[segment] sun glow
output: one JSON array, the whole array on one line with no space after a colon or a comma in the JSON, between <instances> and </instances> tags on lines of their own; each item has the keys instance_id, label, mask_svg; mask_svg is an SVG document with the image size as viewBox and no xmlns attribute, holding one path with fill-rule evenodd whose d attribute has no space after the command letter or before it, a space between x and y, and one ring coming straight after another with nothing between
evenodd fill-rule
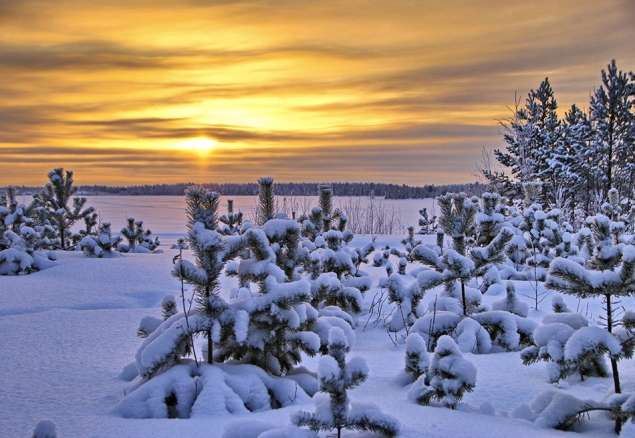
<instances>
[{"instance_id":1,"label":"sun glow","mask_svg":"<svg viewBox=\"0 0 635 438\"><path fill-rule=\"evenodd\" d=\"M202 155L206 154L216 147L217 142L208 138L204 137L198 137L183 141L177 144L177 147L180 149L192 151L197 152Z\"/></svg>"}]
</instances>

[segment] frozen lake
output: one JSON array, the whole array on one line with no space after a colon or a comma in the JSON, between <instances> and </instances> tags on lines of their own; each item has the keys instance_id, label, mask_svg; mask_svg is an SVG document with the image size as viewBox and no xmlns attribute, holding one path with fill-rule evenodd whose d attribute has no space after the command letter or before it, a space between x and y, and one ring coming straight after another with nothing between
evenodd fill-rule
<instances>
[{"instance_id":1,"label":"frozen lake","mask_svg":"<svg viewBox=\"0 0 635 438\"><path fill-rule=\"evenodd\" d=\"M126 219L130 217L144 221L144 227L167 242L186 234L185 196L88 196L87 205L93 206L103 222L110 222L115 233L126 225ZM373 199L366 197L355 198L347 197L334 197L334 206L346 211L349 218L350 227L354 229L356 220L361 221L371 211L378 217L390 222L393 230L392 234L405 234L408 224L417 227L420 209L426 207L431 217L438 209L433 199L388 200L377 197ZM293 210L298 216L309 211L318 204L317 196L277 196L277 210L284 212L290 217ZM246 219L253 220L257 196L243 196L225 197L221 198L220 215L227 213L227 199L234 199L234 212L242 211Z\"/></svg>"}]
</instances>

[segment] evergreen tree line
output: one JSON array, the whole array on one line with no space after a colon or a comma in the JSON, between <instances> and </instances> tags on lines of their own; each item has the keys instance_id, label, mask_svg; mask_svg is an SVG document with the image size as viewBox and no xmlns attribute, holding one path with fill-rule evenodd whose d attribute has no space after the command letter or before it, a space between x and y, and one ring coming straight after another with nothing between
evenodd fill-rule
<instances>
[{"instance_id":1,"label":"evergreen tree line","mask_svg":"<svg viewBox=\"0 0 635 438\"><path fill-rule=\"evenodd\" d=\"M381 183L336 182L331 184L335 195L343 197L353 197L376 196L388 199L419 199L432 198L453 192L464 192L470 195L481 195L485 190L484 185L478 182L462 184L413 186ZM80 194L87 195L155 196L183 196L187 188L194 186L203 187L210 191L219 193L223 196L257 196L260 186L256 183L208 183L204 184L186 183L176 183L174 184L163 184L128 186L84 185L77 186ZM314 196L317 183L310 182L292 183L276 183L276 195L285 196ZM39 187L14 186L19 193L34 193L40 191Z\"/></svg>"},{"instance_id":2,"label":"evergreen tree line","mask_svg":"<svg viewBox=\"0 0 635 438\"><path fill-rule=\"evenodd\" d=\"M621 197L632 198L635 184L635 74L618 71L615 59L601 73L602 84L597 87L591 95L588 109L584 110L575 104L560 119L556 112L558 105L548 77L541 83L537 90L530 91L524 105L517 99L511 118L501 121L506 150L495 150L494 155L497 161L505 167L505 171L493 170L487 153L478 170L491 185L491 189L513 200L522 197L522 182L540 182L544 185L541 201L561 209L566 220L573 221L593 214L599 210L611 188L617 189Z\"/></svg>"}]
</instances>

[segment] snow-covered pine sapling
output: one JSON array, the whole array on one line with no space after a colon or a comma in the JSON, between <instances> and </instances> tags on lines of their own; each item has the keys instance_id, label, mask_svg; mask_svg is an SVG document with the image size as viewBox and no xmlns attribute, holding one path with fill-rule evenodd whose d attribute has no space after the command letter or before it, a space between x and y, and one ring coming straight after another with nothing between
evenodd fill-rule
<instances>
[{"instance_id":1,"label":"snow-covered pine sapling","mask_svg":"<svg viewBox=\"0 0 635 438\"><path fill-rule=\"evenodd\" d=\"M563 322L542 320L546 323L536 328L533 334L534 345L528 347L521 351L520 356L524 365L530 365L542 361L548 362L546 369L549 382L555 383L577 373L583 381L585 376L595 376L604 377L608 376L606 367L599 351L589 351L583 360L571 355L574 348L579 348L579 342L585 339L579 335L587 336L589 332L582 332L574 338L574 334L581 329L566 323L572 320ZM569 339L573 339L568 347ZM566 356L568 350L571 357ZM597 331L592 334L597 335ZM572 356L575 360L570 360Z\"/></svg>"},{"instance_id":2,"label":"snow-covered pine sapling","mask_svg":"<svg viewBox=\"0 0 635 438\"><path fill-rule=\"evenodd\" d=\"M389 262L390 250L387 249L376 253L373 257L373 266L377 267L381 267L386 265Z\"/></svg>"},{"instance_id":3,"label":"snow-covered pine sapling","mask_svg":"<svg viewBox=\"0 0 635 438\"><path fill-rule=\"evenodd\" d=\"M119 254L113 251L117 246L121 240L121 236L112 236L111 225L107 222L103 222L97 231L96 235L85 236L79 243L80 248L86 256L91 257L103 258L104 257L112 257Z\"/></svg>"},{"instance_id":4,"label":"snow-covered pine sapling","mask_svg":"<svg viewBox=\"0 0 635 438\"><path fill-rule=\"evenodd\" d=\"M429 349L433 348L439 336L450 334L456 337L461 349L468 352L488 353L494 344L508 351L513 350L520 344L525 344L531 342L531 334L535 328L535 323L512 313L498 310L488 311L480 305L482 295L479 290L466 287L464 296L457 280L462 279L465 284L470 278L485 273L492 264L500 263L504 257L504 246L514 234L506 226L486 248L473 248L470 252L470 257L462 257L455 251L447 248L440 257L432 250L420 244L413 252L417 258L434 269L420 272L417 277L422 290L428 290L445 283L445 289L435 304L435 311L418 319L411 329L421 334L429 345Z\"/></svg>"},{"instance_id":5,"label":"snow-covered pine sapling","mask_svg":"<svg viewBox=\"0 0 635 438\"><path fill-rule=\"evenodd\" d=\"M396 436L400 429L400 425L396 419L383 413L375 405L358 405L349 401L347 391L361 384L366 380L368 373L368 368L364 359L357 357L346 362L346 355L349 350L347 337L339 327L332 327L329 332L328 355L320 358L318 369L319 391L327 396L314 396L316 407L314 413L299 411L292 416L292 422L299 427L305 426L316 432L321 431L337 430L337 437L340 438L343 429L351 429L369 431L390 437Z\"/></svg>"},{"instance_id":6,"label":"snow-covered pine sapling","mask_svg":"<svg viewBox=\"0 0 635 438\"><path fill-rule=\"evenodd\" d=\"M218 296L219 290L219 279L226 259L225 244L221 236L214 231L217 227L218 210L220 194L213 192L208 192L204 187L191 187L185 190L188 227L187 242L195 257L196 265L179 258L172 271L172 275L182 281L193 286L197 307L195 311L209 321L209 325L205 331L207 340L208 362L213 363L213 350L212 321L217 321L222 312L227 308L224 300ZM191 333L185 333L180 342L189 345ZM193 332L199 331L192 327Z\"/></svg>"},{"instance_id":7,"label":"snow-covered pine sapling","mask_svg":"<svg viewBox=\"0 0 635 438\"><path fill-rule=\"evenodd\" d=\"M406 339L405 366L405 372L412 376L412 381L416 380L427 373L430 365L430 359L425 342L419 334L415 333L410 333Z\"/></svg>"},{"instance_id":8,"label":"snow-covered pine sapling","mask_svg":"<svg viewBox=\"0 0 635 438\"><path fill-rule=\"evenodd\" d=\"M215 192L210 192L203 187L193 187L185 189L186 205L186 213L188 229L192 229L197 222L203 223L203 229L214 230L218 227L218 212L220 195Z\"/></svg>"},{"instance_id":9,"label":"snow-covered pine sapling","mask_svg":"<svg viewBox=\"0 0 635 438\"><path fill-rule=\"evenodd\" d=\"M399 262L399 267L398 272L391 274L386 282L386 287L389 302L396 304L396 308L387 325L390 332L397 332L405 328L407 333L409 327L417 320L417 307L423 297L425 292L423 291L416 278L406 273L407 260L403 257Z\"/></svg>"},{"instance_id":10,"label":"snow-covered pine sapling","mask_svg":"<svg viewBox=\"0 0 635 438\"><path fill-rule=\"evenodd\" d=\"M635 291L635 246L618 243L619 233L615 230L621 227L604 215L598 215L586 220L593 233L597 244L595 253L588 263L589 270L568 259L556 258L551 265L546 285L550 289L576 296L582 299L600 297L604 299L604 309L606 314L603 320L607 331L612 335L618 324L615 313L615 298L633 295ZM613 376L614 390L616 394L622 393L617 362L620 358L625 357L624 353L610 351L610 359ZM622 428L619 418L616 422L616 432ZM633 351L626 349L627 354Z\"/></svg>"},{"instance_id":11,"label":"snow-covered pine sapling","mask_svg":"<svg viewBox=\"0 0 635 438\"><path fill-rule=\"evenodd\" d=\"M466 286L467 282L472 278L483 275L494 264L501 263L505 258L504 248L514 235L512 231L505 226L489 245L483 248L472 248L469 258L453 249L445 249L440 258L434 250L424 245L418 245L412 252L413 259L421 262L433 270L421 272L417 277L422 290L426 291L442 284L445 284L446 294L459 300L463 315L468 315L471 309L480 306L480 298L472 294L468 296ZM476 291L479 296L481 291Z\"/></svg>"},{"instance_id":12,"label":"snow-covered pine sapling","mask_svg":"<svg viewBox=\"0 0 635 438\"><path fill-rule=\"evenodd\" d=\"M220 227L221 232L226 235L232 235L239 234L243 221L243 213L240 211L234 213L233 208L233 200L228 198L227 203L227 214L219 217L219 221L225 225Z\"/></svg>"},{"instance_id":13,"label":"snow-covered pine sapling","mask_svg":"<svg viewBox=\"0 0 635 438\"><path fill-rule=\"evenodd\" d=\"M569 310L560 294L555 294L552 298L552 306L554 313L547 314L542 321L543 325L536 328L533 334L532 345L521 351L521 358L526 366L541 361L547 362L546 368L549 381L554 383L576 373L584 380L584 376L599 376L604 377L608 374L603 358L596 355L590 355L586 361L568 362L565 359L566 344L576 331L588 326L589 322L583 315Z\"/></svg>"},{"instance_id":14,"label":"snow-covered pine sapling","mask_svg":"<svg viewBox=\"0 0 635 438\"><path fill-rule=\"evenodd\" d=\"M4 234L4 236L9 243L9 248L0 251L0 275L19 275L28 274L37 270L34 264L34 259L26 250L26 244L23 238L19 235L8 229Z\"/></svg>"},{"instance_id":15,"label":"snow-covered pine sapling","mask_svg":"<svg viewBox=\"0 0 635 438\"><path fill-rule=\"evenodd\" d=\"M407 229L408 234L406 238L402 239L401 242L404 246L408 255L410 254L413 248L422 243L421 242L421 241L416 239L415 236L415 230L413 226L408 226Z\"/></svg>"},{"instance_id":16,"label":"snow-covered pine sapling","mask_svg":"<svg viewBox=\"0 0 635 438\"><path fill-rule=\"evenodd\" d=\"M136 247L138 243L141 239L145 232L142 221L137 221L133 218L128 218L126 227L122 228L120 232L123 237L125 237L128 242L128 245L119 245L121 246L117 249L122 252L135 252Z\"/></svg>"},{"instance_id":17,"label":"snow-covered pine sapling","mask_svg":"<svg viewBox=\"0 0 635 438\"><path fill-rule=\"evenodd\" d=\"M85 237L90 235L94 233L95 228L98 224L99 214L93 211L87 214L83 218L84 228L78 231L78 233L72 235L73 244L77 246L81 240Z\"/></svg>"},{"instance_id":18,"label":"snow-covered pine sapling","mask_svg":"<svg viewBox=\"0 0 635 438\"><path fill-rule=\"evenodd\" d=\"M464 193L450 193L436 198L440 208L439 225L452 240L452 246L455 251L461 255L466 256L466 238L474 233L474 222L477 211L476 207L471 201L467 200Z\"/></svg>"},{"instance_id":19,"label":"snow-covered pine sapling","mask_svg":"<svg viewBox=\"0 0 635 438\"><path fill-rule=\"evenodd\" d=\"M162 312L162 319L150 316L143 317L137 331L137 336L141 338L146 338L159 327L163 321L167 320L178 312L175 297L169 294L164 296L161 302Z\"/></svg>"},{"instance_id":20,"label":"snow-covered pine sapling","mask_svg":"<svg viewBox=\"0 0 635 438\"><path fill-rule=\"evenodd\" d=\"M458 346L450 336L441 336L438 340L430 366L425 377L429 384L425 384L421 377L410 390L409 397L421 405L429 405L432 401L437 401L454 410L466 392L472 392L476 384L476 377L477 371L473 364L464 358Z\"/></svg>"},{"instance_id":21,"label":"snow-covered pine sapling","mask_svg":"<svg viewBox=\"0 0 635 438\"><path fill-rule=\"evenodd\" d=\"M321 235L322 231L323 221L323 213L321 208L317 207L313 207L310 212L308 216L302 215L299 219L299 221L302 225L302 236L308 238L311 242L315 242L317 237Z\"/></svg>"},{"instance_id":22,"label":"snow-covered pine sapling","mask_svg":"<svg viewBox=\"0 0 635 438\"><path fill-rule=\"evenodd\" d=\"M513 264L514 270L517 272L512 276L519 277L518 271L519 272L523 269L527 256L528 249L526 239L521 235L514 235L514 236L506 247L505 251L509 259ZM523 279L527 279L526 275ZM510 278L515 279L510 276Z\"/></svg>"},{"instance_id":23,"label":"snow-covered pine sapling","mask_svg":"<svg viewBox=\"0 0 635 438\"><path fill-rule=\"evenodd\" d=\"M4 194L0 194L0 237L4 231L10 230L19 235L22 224L31 225L31 218L35 213L38 203L37 199L34 199L28 207L19 203L16 198L17 194L17 190L12 186L7 186Z\"/></svg>"},{"instance_id":24,"label":"snow-covered pine sapling","mask_svg":"<svg viewBox=\"0 0 635 438\"><path fill-rule=\"evenodd\" d=\"M626 225L632 224L635 220L635 205L633 205L627 214L623 215L621 214L623 210L621 206L621 202L618 190L613 187L608 193L608 201L602 205L602 210L605 215L609 217L612 222L622 222Z\"/></svg>"},{"instance_id":25,"label":"snow-covered pine sapling","mask_svg":"<svg viewBox=\"0 0 635 438\"><path fill-rule=\"evenodd\" d=\"M355 267L355 272L354 276L357 277L366 276L366 273L360 270L360 265L363 263L367 264L369 261L368 257L375 249L375 242L370 242L362 247L357 247L353 249L348 253L351 255L352 261ZM345 243L349 243L353 236L354 236L352 232L350 233L351 239L349 240L346 233L350 230L346 230L343 234ZM366 289L361 291L367 290L370 288L370 284Z\"/></svg>"},{"instance_id":26,"label":"snow-covered pine sapling","mask_svg":"<svg viewBox=\"0 0 635 438\"><path fill-rule=\"evenodd\" d=\"M529 310L529 306L523 302L516 296L516 292L514 283L509 280L506 284L506 296L503 300L492 303L492 310L503 310L517 315L524 318L527 317Z\"/></svg>"},{"instance_id":27,"label":"snow-covered pine sapling","mask_svg":"<svg viewBox=\"0 0 635 438\"><path fill-rule=\"evenodd\" d=\"M359 261L360 254L365 250L355 251L346 247L344 233L334 230L330 230L322 235L326 244L327 248L317 248L311 256L311 260L319 260L321 276L312 283L313 302L318 308L330 305L337 305L343 310L352 314L357 314L362 311L363 299L362 290L368 290L373 282L368 276L356 277L358 270L353 260ZM334 281L328 276L335 276Z\"/></svg>"},{"instance_id":28,"label":"snow-covered pine sapling","mask_svg":"<svg viewBox=\"0 0 635 438\"><path fill-rule=\"evenodd\" d=\"M78 187L73 185L73 172L68 170L64 172L63 168L57 168L47 174L50 182L46 184L44 190L35 196L40 204L45 207L50 211L50 219L52 223L58 231L61 248L63 250L67 249L70 236L70 227L78 220L95 211L93 207L83 208L87 201L85 197L72 197L78 191ZM68 205L72 198L72 206Z\"/></svg>"},{"instance_id":29,"label":"snow-covered pine sapling","mask_svg":"<svg viewBox=\"0 0 635 438\"><path fill-rule=\"evenodd\" d=\"M164 321L168 319L174 315L178 312L176 300L174 296L170 294L166 294L163 298L161 302L162 312L162 317Z\"/></svg>"},{"instance_id":30,"label":"snow-covered pine sapling","mask_svg":"<svg viewBox=\"0 0 635 438\"><path fill-rule=\"evenodd\" d=\"M571 312L571 311L566 304L561 294L554 294L552 297L552 309L554 313L566 313Z\"/></svg>"},{"instance_id":31,"label":"snow-covered pine sapling","mask_svg":"<svg viewBox=\"0 0 635 438\"><path fill-rule=\"evenodd\" d=\"M229 303L228 311L221 320L221 331L216 342L218 359L223 361L231 358L258 366L273 375L283 375L301 361L301 352L313 357L320 349L320 337L308 330L317 317L317 312L309 304L311 297L310 281L296 279L287 277L283 269L277 265L275 252L267 237L267 232L275 234L279 231L297 233L297 223L292 220L276 219L265 224L268 231L256 228L248 230L244 235L225 238L244 242L240 262L225 273L238 276L240 282L258 285L258 292Z\"/></svg>"},{"instance_id":32,"label":"snow-covered pine sapling","mask_svg":"<svg viewBox=\"0 0 635 438\"><path fill-rule=\"evenodd\" d=\"M333 218L333 190L331 184L318 184L318 205L322 211L322 230L327 231L331 229L331 222Z\"/></svg>"},{"instance_id":33,"label":"snow-covered pine sapling","mask_svg":"<svg viewBox=\"0 0 635 438\"><path fill-rule=\"evenodd\" d=\"M259 194L257 210L257 225L263 225L268 221L275 218L275 209L274 186L274 179L270 177L263 177L258 180L259 188Z\"/></svg>"},{"instance_id":34,"label":"snow-covered pine sapling","mask_svg":"<svg viewBox=\"0 0 635 438\"><path fill-rule=\"evenodd\" d=\"M430 219L427 212L427 208L422 208L424 209L419 210L420 217L418 221L419 228L421 227L417 234L423 234L421 235L434 234L436 231L436 226L435 222L436 220L436 216L432 216Z\"/></svg>"},{"instance_id":35,"label":"snow-covered pine sapling","mask_svg":"<svg viewBox=\"0 0 635 438\"><path fill-rule=\"evenodd\" d=\"M503 225L505 219L503 214L500 213L498 207L501 200L500 196L495 193L491 194L486 192L481 195L481 211L475 215L476 229L476 244L479 246L487 246L498 234Z\"/></svg>"},{"instance_id":36,"label":"snow-covered pine sapling","mask_svg":"<svg viewBox=\"0 0 635 438\"><path fill-rule=\"evenodd\" d=\"M186 240L189 247L193 252L195 264L183 259L180 255L175 257L172 275L181 281L181 295L183 303L183 313L174 315L163 322L159 328L148 336L137 352L136 363L140 376L145 379L150 379L162 371L180 363L180 358L189 355L192 351L192 335L202 334L207 338L208 360L211 364L214 356L212 328L220 328L219 319L228 306L219 295L219 279L226 260L234 255L233 246L224 241L223 237L215 231L217 223L218 194L199 187L191 187L186 190L186 211L189 229ZM193 290L195 308L191 310L184 297L184 283L191 285ZM185 242L179 242L178 248L182 250Z\"/></svg>"},{"instance_id":37,"label":"snow-covered pine sapling","mask_svg":"<svg viewBox=\"0 0 635 438\"><path fill-rule=\"evenodd\" d=\"M300 245L300 226L295 220L273 219L264 224L263 229L275 254L276 264L283 270L285 275L290 282L299 279L299 270L304 264L309 254L308 250Z\"/></svg>"}]
</instances>

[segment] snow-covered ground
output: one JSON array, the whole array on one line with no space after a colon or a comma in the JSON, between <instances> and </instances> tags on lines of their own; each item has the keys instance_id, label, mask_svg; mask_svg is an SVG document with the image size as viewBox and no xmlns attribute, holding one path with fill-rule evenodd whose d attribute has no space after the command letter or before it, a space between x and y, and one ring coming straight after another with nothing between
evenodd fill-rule
<instances>
[{"instance_id":1,"label":"snow-covered ground","mask_svg":"<svg viewBox=\"0 0 635 438\"><path fill-rule=\"evenodd\" d=\"M140 320L147 315L161 317L160 302L165 294L179 294L180 284L170 274L173 258L177 252L164 245L162 254L126 254L110 259L89 259L79 252L58 252L55 267L25 276L0 278L0 437L29 437L39 420L50 419L56 424L59 437L221 437L228 426L240 431L235 437L247 436L248 426L257 421L283 426L289 424L291 414L299 410L312 411L313 403L307 403L265 412L186 419L125 419L112 412L123 398L130 383L118 377L125 366L131 363L142 341L136 335ZM408 388L398 382L404 366L405 341L400 337L395 345L382 326L373 324L374 317L367 312L386 269L362 265L373 279L374 287L365 294L365 308L356 332L356 343L348 357L361 356L366 359L370 372L368 380L349 393L351 400L376 403L387 413L398 418L402 426L400 437L529 437L572 436L568 433L539 428L529 421L512 417L511 412L520 405L530 403L538 394L550 388L584 399L602 400L612 389L612 379L572 377L558 385L548 383L545 362L524 367L518 352L481 355L463 354L477 368L476 389L467 395L457 410L420 406L407 399ZM611 436L613 425L609 417L595 414L577 429L586 436ZM566 296L565 301L571 309L578 309L597 325L602 303L598 300L579 301ZM624 390L635 390L635 365L633 359L619 362ZM531 305L532 286L525 282L516 282L517 295ZM377 249L387 245L403 248L399 242L403 236L377 236ZM538 323L551 307L551 298L547 297L538 311L530 311L529 317ZM370 241L371 236L357 236L350 246L360 246ZM313 371L317 368L318 357L306 359L302 364ZM235 279L223 279L223 294L235 286ZM621 436L635 436L635 426L626 424ZM635 309L635 298L627 298L620 303L627 308ZM374 434L345 431L344 436L370 437ZM425 308L435 295L435 291L426 294L422 304ZM489 305L503 296L486 296L483 302ZM169 234L174 237L183 230L180 226ZM419 210L419 201L414 201L411 209ZM148 221L150 215L137 218ZM409 270L420 266L412 263Z\"/></svg>"}]
</instances>

